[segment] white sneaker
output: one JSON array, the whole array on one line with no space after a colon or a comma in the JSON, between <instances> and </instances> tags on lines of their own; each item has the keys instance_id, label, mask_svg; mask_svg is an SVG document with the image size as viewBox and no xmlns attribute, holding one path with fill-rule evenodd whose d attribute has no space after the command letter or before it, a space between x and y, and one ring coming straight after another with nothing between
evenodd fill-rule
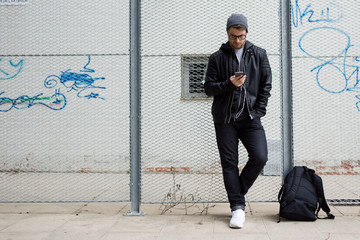
<instances>
[{"instance_id":1,"label":"white sneaker","mask_svg":"<svg viewBox=\"0 0 360 240\"><path fill-rule=\"evenodd\" d=\"M232 217L229 224L230 228L238 228L236 229L242 228L245 221L245 214L244 210L240 209L237 210L232 212Z\"/></svg>"}]
</instances>

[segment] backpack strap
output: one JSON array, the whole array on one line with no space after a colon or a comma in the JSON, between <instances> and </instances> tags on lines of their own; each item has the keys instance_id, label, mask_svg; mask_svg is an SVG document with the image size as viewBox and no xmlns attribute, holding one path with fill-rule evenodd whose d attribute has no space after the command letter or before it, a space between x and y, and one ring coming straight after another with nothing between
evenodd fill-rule
<instances>
[{"instance_id":1,"label":"backpack strap","mask_svg":"<svg viewBox=\"0 0 360 240\"><path fill-rule=\"evenodd\" d=\"M283 186L285 185L283 185L280 190L278 194L278 202L280 203L279 208L278 219L277 223L280 223L281 219L280 215L281 205L281 198L284 192L285 187Z\"/></svg>"},{"instance_id":2,"label":"backpack strap","mask_svg":"<svg viewBox=\"0 0 360 240\"><path fill-rule=\"evenodd\" d=\"M284 191L284 185L283 185L280 190L278 194L278 202L280 202L282 196Z\"/></svg>"},{"instance_id":3,"label":"backpack strap","mask_svg":"<svg viewBox=\"0 0 360 240\"><path fill-rule=\"evenodd\" d=\"M319 219L334 219L335 217L334 215L330 213L330 209L326 201L326 199L324 193L323 183L321 177L315 174L315 171L304 166L305 170L310 174L313 180L313 182L316 188L319 204L317 209L316 212L316 217ZM327 217L323 218L319 218L318 215L318 214L321 208L327 215Z\"/></svg>"}]
</instances>

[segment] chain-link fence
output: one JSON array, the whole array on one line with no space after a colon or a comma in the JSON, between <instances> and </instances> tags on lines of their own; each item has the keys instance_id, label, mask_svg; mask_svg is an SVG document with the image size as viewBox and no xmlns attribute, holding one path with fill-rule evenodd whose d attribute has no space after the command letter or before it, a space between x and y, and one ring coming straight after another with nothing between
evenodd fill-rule
<instances>
[{"instance_id":1,"label":"chain-link fence","mask_svg":"<svg viewBox=\"0 0 360 240\"><path fill-rule=\"evenodd\" d=\"M269 161L247 196L247 201L276 201L283 177L282 81L292 81L293 130L294 164L311 166L323 177L326 196L338 203L358 203L360 198L359 183L360 154L357 146L360 130L356 121L360 113L358 90L358 33L353 26L360 6L354 1L319 1L291 0L292 79L282 79L281 58L281 21L279 0L231 1L142 0L140 6L140 61L141 69L140 100L141 203L187 202L227 202L223 183L211 113L212 98L205 96L203 86L208 57L227 41L226 21L232 12L242 12L248 17L249 27L248 40L267 50L273 74L273 84L267 114L262 120L268 140ZM0 1L0 88L0 106L2 142L0 149L0 202L78 201L130 201L130 152L130 86L129 82L130 46L129 40L130 24L129 1L102 0L71 2L29 0L19 4L5 5ZM244 166L248 154L240 145L240 169Z\"/></svg>"}]
</instances>

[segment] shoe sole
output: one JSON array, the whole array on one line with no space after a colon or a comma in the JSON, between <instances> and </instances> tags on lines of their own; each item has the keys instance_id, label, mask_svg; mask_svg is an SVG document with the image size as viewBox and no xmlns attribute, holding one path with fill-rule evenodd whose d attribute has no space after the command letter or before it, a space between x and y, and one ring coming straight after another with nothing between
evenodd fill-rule
<instances>
[{"instance_id":1,"label":"shoe sole","mask_svg":"<svg viewBox=\"0 0 360 240\"><path fill-rule=\"evenodd\" d=\"M236 229L240 229L243 227L241 226L233 225L229 225L230 228Z\"/></svg>"}]
</instances>

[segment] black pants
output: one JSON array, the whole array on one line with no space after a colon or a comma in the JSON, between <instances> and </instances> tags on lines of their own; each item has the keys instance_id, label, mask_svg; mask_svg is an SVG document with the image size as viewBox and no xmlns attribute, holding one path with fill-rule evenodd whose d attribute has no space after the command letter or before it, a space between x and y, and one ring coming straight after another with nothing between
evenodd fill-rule
<instances>
[{"instance_id":1,"label":"black pants","mask_svg":"<svg viewBox=\"0 0 360 240\"><path fill-rule=\"evenodd\" d=\"M217 143L221 160L224 182L230 204L230 207L232 211L245 208L245 195L253 184L267 162L268 157L267 143L264 129L259 118L254 118L252 121L249 117L238 122L232 122L227 124L223 123L215 123ZM239 138L248 153L248 161L239 175L238 160L238 150Z\"/></svg>"}]
</instances>

